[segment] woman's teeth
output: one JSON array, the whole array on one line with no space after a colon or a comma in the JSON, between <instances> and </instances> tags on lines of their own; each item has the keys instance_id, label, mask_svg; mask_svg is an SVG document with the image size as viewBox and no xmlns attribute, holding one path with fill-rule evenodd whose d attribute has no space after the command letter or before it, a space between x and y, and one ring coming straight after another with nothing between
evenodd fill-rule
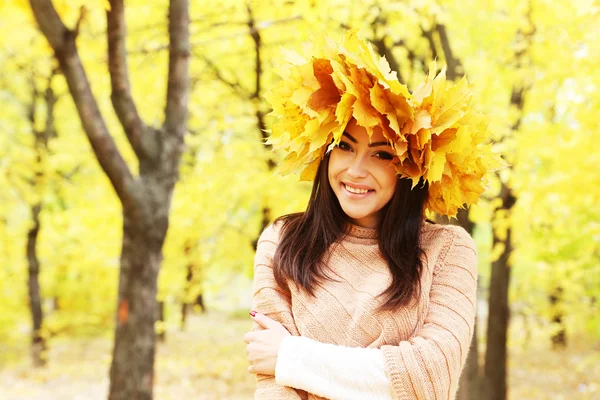
<instances>
[{"instance_id":1,"label":"woman's teeth","mask_svg":"<svg viewBox=\"0 0 600 400\"><path fill-rule=\"evenodd\" d=\"M362 189L354 188L344 184L344 185L346 189L347 190L352 193L358 194L362 194L367 193L370 191L366 189Z\"/></svg>"}]
</instances>

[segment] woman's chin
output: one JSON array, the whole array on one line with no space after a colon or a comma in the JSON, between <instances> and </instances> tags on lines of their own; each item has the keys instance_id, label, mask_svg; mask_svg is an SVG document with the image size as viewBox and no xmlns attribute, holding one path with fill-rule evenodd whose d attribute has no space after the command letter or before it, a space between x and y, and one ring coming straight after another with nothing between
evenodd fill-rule
<instances>
[{"instance_id":1,"label":"woman's chin","mask_svg":"<svg viewBox=\"0 0 600 400\"><path fill-rule=\"evenodd\" d=\"M352 223L353 223L360 226L364 226L366 222L371 220L370 215L363 212L346 212L346 214Z\"/></svg>"},{"instance_id":2,"label":"woman's chin","mask_svg":"<svg viewBox=\"0 0 600 400\"><path fill-rule=\"evenodd\" d=\"M346 215L352 220L359 220L364 218L368 216L368 214L363 211L352 209L345 208L341 207Z\"/></svg>"}]
</instances>

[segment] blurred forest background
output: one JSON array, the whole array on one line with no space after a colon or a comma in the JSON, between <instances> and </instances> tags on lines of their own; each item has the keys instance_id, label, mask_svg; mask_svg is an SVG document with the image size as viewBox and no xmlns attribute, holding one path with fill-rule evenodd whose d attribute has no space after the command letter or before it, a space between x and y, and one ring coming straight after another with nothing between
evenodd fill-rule
<instances>
[{"instance_id":1,"label":"blurred forest background","mask_svg":"<svg viewBox=\"0 0 600 400\"><path fill-rule=\"evenodd\" d=\"M431 59L446 62L450 80L466 75L475 86L477 104L492 118L492 137L511 167L501 172L477 206L460 215L459 222L474 234L480 253L480 290L477 331L461 386L460 399L600 399L600 89L600 3L596 0L405 0L314 0L178 1L130 0L125 6L118 0L53 0L31 0L2 0L0 7L0 364L0 399L11 399L247 399L252 397L254 380L248 373L242 336L248 330L254 244L263 227L276 216L304 209L310 186L291 177L281 178L273 171L279 157L264 145L270 112L262 97L278 79L274 71L283 46L298 49L313 33L324 32L339 40L351 26L359 29L411 89L421 80Z\"/></svg>"}]
</instances>

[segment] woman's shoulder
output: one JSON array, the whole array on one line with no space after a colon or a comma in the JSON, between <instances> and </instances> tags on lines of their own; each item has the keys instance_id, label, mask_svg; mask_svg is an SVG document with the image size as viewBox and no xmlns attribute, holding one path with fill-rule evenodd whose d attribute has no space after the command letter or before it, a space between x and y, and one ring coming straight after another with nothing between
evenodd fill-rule
<instances>
[{"instance_id":1,"label":"woman's shoulder","mask_svg":"<svg viewBox=\"0 0 600 400\"><path fill-rule=\"evenodd\" d=\"M281 229L280 223L271 223L262 231L256 243L255 260L263 258L266 260L272 260L275 254L277 248L279 244L280 229Z\"/></svg>"},{"instance_id":2,"label":"woman's shoulder","mask_svg":"<svg viewBox=\"0 0 600 400\"><path fill-rule=\"evenodd\" d=\"M278 218L267 226L262 232L259 237L258 244L264 241L270 242L276 245L279 243L282 233L284 225L297 216L296 214L290 214Z\"/></svg>"},{"instance_id":3,"label":"woman's shoulder","mask_svg":"<svg viewBox=\"0 0 600 400\"><path fill-rule=\"evenodd\" d=\"M423 248L428 260L432 262L432 271L442 267L444 265L450 265L459 266L468 271L473 277L477 277L478 259L478 255L475 243L471 236L463 227L456 225L450 225L433 224L427 227L424 235Z\"/></svg>"},{"instance_id":4,"label":"woman's shoulder","mask_svg":"<svg viewBox=\"0 0 600 400\"><path fill-rule=\"evenodd\" d=\"M425 223L423 230L423 240L425 245L440 247L445 250L444 253L450 249L463 248L468 248L476 252L476 246L474 241L470 234L462 227L458 225L446 224L447 225L429 223Z\"/></svg>"},{"instance_id":5,"label":"woman's shoulder","mask_svg":"<svg viewBox=\"0 0 600 400\"><path fill-rule=\"evenodd\" d=\"M270 242L276 245L279 241L279 238L281 233L282 223L281 221L276 221L269 224L262 232L259 237L258 242L258 246L263 242Z\"/></svg>"}]
</instances>

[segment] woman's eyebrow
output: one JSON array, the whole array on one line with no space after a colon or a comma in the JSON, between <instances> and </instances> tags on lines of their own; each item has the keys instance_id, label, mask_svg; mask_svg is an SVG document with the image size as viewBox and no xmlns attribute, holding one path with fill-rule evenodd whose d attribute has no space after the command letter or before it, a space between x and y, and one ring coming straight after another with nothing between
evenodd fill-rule
<instances>
[{"instance_id":1,"label":"woman's eyebrow","mask_svg":"<svg viewBox=\"0 0 600 400\"><path fill-rule=\"evenodd\" d=\"M347 132L345 130L343 133L343 136L347 136L353 143L358 143L358 141L352 136Z\"/></svg>"},{"instance_id":2,"label":"woman's eyebrow","mask_svg":"<svg viewBox=\"0 0 600 400\"><path fill-rule=\"evenodd\" d=\"M388 142L374 142L369 144L369 147L390 146L391 148L391 144ZM351 135L348 132L344 131L343 136L347 136L353 143L358 143L358 141Z\"/></svg>"},{"instance_id":3,"label":"woman's eyebrow","mask_svg":"<svg viewBox=\"0 0 600 400\"><path fill-rule=\"evenodd\" d=\"M392 147L390 146L392 145L388 142L374 142L369 144L369 147L388 146Z\"/></svg>"}]
</instances>

